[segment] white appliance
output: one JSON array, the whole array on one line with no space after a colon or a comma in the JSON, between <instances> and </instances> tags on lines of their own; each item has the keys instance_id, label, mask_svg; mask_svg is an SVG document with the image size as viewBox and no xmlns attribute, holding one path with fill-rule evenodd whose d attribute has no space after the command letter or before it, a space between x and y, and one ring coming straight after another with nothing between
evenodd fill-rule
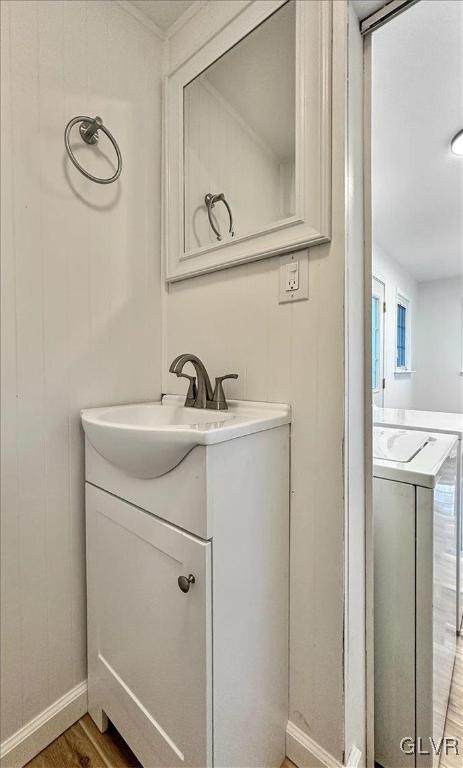
<instances>
[{"instance_id":1,"label":"white appliance","mask_svg":"<svg viewBox=\"0 0 463 768\"><path fill-rule=\"evenodd\" d=\"M456 609L456 516L457 440L454 436L388 428L375 427L373 431L374 560L375 700L375 761L386 768L398 768L416 766L429 768L438 764L439 757L433 754L431 737L436 745L443 734L456 649L455 613ZM400 748L403 738L412 739L430 754L408 754Z\"/></svg>"},{"instance_id":2,"label":"white appliance","mask_svg":"<svg viewBox=\"0 0 463 768\"><path fill-rule=\"evenodd\" d=\"M461 631L463 618L463 413L436 412L405 409L373 407L373 419L374 425L414 430L434 432L440 434L447 434L454 435L458 438L457 457L457 538L460 543L460 553L456 560L457 576L457 605L456 618L457 632Z\"/></svg>"}]
</instances>

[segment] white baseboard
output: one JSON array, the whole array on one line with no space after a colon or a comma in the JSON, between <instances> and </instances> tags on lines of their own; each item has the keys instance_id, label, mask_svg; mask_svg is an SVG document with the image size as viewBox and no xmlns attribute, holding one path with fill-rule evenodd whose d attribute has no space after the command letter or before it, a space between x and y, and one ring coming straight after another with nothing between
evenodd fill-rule
<instances>
[{"instance_id":1,"label":"white baseboard","mask_svg":"<svg viewBox=\"0 0 463 768\"><path fill-rule=\"evenodd\" d=\"M87 712L87 681L83 681L68 692L0 745L0 754L1 768L21 768ZM293 723L288 721L286 731L286 756L300 768L343 768L342 764L328 752ZM347 768L359 768L362 754L357 747L353 746L346 764Z\"/></svg>"},{"instance_id":2,"label":"white baseboard","mask_svg":"<svg viewBox=\"0 0 463 768\"><path fill-rule=\"evenodd\" d=\"M286 731L286 756L300 768L343 768L342 764L328 752L293 723L288 720Z\"/></svg>"},{"instance_id":3,"label":"white baseboard","mask_svg":"<svg viewBox=\"0 0 463 768\"><path fill-rule=\"evenodd\" d=\"M73 688L36 717L3 742L0 746L0 758L2 768L21 768L87 712L87 681L84 681Z\"/></svg>"},{"instance_id":4,"label":"white baseboard","mask_svg":"<svg viewBox=\"0 0 463 768\"><path fill-rule=\"evenodd\" d=\"M346 768L360 768L361 764L362 757L362 753L354 744L350 751L346 764Z\"/></svg>"}]
</instances>

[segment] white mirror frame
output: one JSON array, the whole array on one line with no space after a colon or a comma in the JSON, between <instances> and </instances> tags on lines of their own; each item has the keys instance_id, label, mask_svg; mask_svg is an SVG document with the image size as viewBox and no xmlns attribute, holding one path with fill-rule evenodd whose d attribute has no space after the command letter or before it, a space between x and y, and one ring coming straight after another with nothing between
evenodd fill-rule
<instances>
[{"instance_id":1,"label":"white mirror frame","mask_svg":"<svg viewBox=\"0 0 463 768\"><path fill-rule=\"evenodd\" d=\"M165 77L164 112L164 223L165 279L170 282L295 250L328 241L331 235L331 41L332 13L331 4L322 0L296 0L296 37L295 194L296 215L271 225L260 231L184 252L184 135L183 92L186 85L284 4L285 0L255 0L177 69Z\"/></svg>"}]
</instances>

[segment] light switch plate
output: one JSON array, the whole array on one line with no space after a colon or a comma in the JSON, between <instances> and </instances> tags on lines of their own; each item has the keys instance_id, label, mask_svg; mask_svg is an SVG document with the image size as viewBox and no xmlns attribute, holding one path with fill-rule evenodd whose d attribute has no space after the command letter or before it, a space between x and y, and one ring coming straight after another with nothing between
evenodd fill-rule
<instances>
[{"instance_id":1,"label":"light switch plate","mask_svg":"<svg viewBox=\"0 0 463 768\"><path fill-rule=\"evenodd\" d=\"M279 280L279 303L292 303L303 300L307 300L309 296L308 290L309 286L308 273L308 249L287 254L280 257ZM297 265L297 270L288 270L288 265ZM289 287L295 285L298 287L292 288Z\"/></svg>"}]
</instances>

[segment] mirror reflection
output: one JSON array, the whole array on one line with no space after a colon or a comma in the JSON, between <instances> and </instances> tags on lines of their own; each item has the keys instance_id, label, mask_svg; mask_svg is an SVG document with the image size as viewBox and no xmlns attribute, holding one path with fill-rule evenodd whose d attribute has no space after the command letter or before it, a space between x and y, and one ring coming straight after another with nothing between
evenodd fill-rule
<instances>
[{"instance_id":1,"label":"mirror reflection","mask_svg":"<svg viewBox=\"0 0 463 768\"><path fill-rule=\"evenodd\" d=\"M184 230L185 252L259 232L295 214L295 2L291 0L204 71L184 88L184 123L185 201Z\"/></svg>"}]
</instances>

